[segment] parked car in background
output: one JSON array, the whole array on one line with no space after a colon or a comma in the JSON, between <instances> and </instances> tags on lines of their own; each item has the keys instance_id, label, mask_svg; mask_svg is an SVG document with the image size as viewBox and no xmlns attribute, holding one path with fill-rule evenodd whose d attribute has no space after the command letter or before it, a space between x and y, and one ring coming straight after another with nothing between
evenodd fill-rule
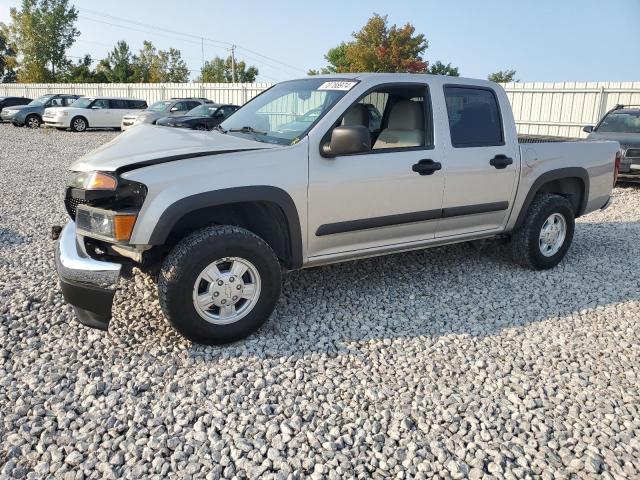
<instances>
[{"instance_id":1,"label":"parked car in background","mask_svg":"<svg viewBox=\"0 0 640 480\"><path fill-rule=\"evenodd\" d=\"M186 115L165 117L157 120L156 125L163 126L192 129L195 130L210 130L219 124L241 107L234 105L225 105L209 103L200 105L189 111Z\"/></svg>"},{"instance_id":2,"label":"parked car in background","mask_svg":"<svg viewBox=\"0 0 640 480\"><path fill-rule=\"evenodd\" d=\"M30 128L37 128L41 126L43 122L43 116L45 109L49 108L62 107L69 105L77 100L81 96L68 94L47 94L33 100L26 105L16 106L9 108L3 110L1 114L2 119L6 121L11 121L13 125L19 127L26 126Z\"/></svg>"},{"instance_id":3,"label":"parked car in background","mask_svg":"<svg viewBox=\"0 0 640 480\"><path fill-rule=\"evenodd\" d=\"M589 134L587 140L614 140L619 142L621 147L621 159L618 179L624 181L630 181L635 182L640 181L640 105L617 105L605 115L596 126L586 126L583 130Z\"/></svg>"},{"instance_id":4,"label":"parked car in background","mask_svg":"<svg viewBox=\"0 0 640 480\"><path fill-rule=\"evenodd\" d=\"M212 102L205 98L198 98L193 97L189 98L173 98L169 100L164 100L153 103L151 106L141 112L125 115L122 120L121 127L123 131L133 126L144 123L151 124L155 124L158 119L169 116L180 116L201 105Z\"/></svg>"},{"instance_id":5,"label":"parked car in background","mask_svg":"<svg viewBox=\"0 0 640 480\"><path fill-rule=\"evenodd\" d=\"M379 132L382 119L382 115L374 105L369 103L362 104L360 108L351 112L351 115L358 117L358 122L364 125L367 125L371 133L374 134ZM304 114L297 117L294 121L282 124L276 129L285 135L287 132L298 131L303 127L311 125L318 117L322 113L322 108L314 108ZM351 121L348 117L345 121Z\"/></svg>"},{"instance_id":6,"label":"parked car in background","mask_svg":"<svg viewBox=\"0 0 640 480\"><path fill-rule=\"evenodd\" d=\"M100 96L102 97L82 97L68 107L60 108L46 108L43 118L46 126L61 129L69 128L73 131L78 132L84 131L88 128L120 128L123 117L147 108L147 102L139 99Z\"/></svg>"},{"instance_id":7,"label":"parked car in background","mask_svg":"<svg viewBox=\"0 0 640 480\"><path fill-rule=\"evenodd\" d=\"M169 136L165 129L143 124L74 162L64 201L70 220L61 232L56 250L56 266L65 300L74 306L78 319L90 327L108 329L112 303L123 265L130 266L132 261L146 268L159 267L158 296L163 313L179 332L197 343L221 343L236 340L256 330L270 315L280 295L282 269L292 270L361 258L473 240L497 238L509 242L514 261L536 271L555 267L564 259L573 239L576 217L608 207L615 178L618 141L519 144L515 122L507 95L500 85L488 81L431 75L361 73L313 77L279 83L244 105L207 136L176 128ZM314 121L284 134L278 130L283 104L293 111L320 108ZM374 102L383 113L380 131L372 134L365 110Z\"/></svg>"},{"instance_id":8,"label":"parked car in background","mask_svg":"<svg viewBox=\"0 0 640 480\"><path fill-rule=\"evenodd\" d=\"M4 108L28 104L33 100L25 97L7 96L0 96L0 116Z\"/></svg>"}]
</instances>

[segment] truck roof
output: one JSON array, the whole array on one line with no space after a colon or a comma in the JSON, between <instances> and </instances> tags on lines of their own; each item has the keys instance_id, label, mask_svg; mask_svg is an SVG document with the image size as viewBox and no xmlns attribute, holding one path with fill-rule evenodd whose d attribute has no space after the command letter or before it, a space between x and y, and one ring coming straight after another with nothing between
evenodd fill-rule
<instances>
[{"instance_id":1,"label":"truck roof","mask_svg":"<svg viewBox=\"0 0 640 480\"><path fill-rule=\"evenodd\" d=\"M362 81L368 81L375 82L379 81L392 82L398 82L410 80L422 80L426 78L431 80L435 79L440 83L462 84L494 86L499 84L486 80L462 77L457 77L442 75L423 74L417 73L377 73L363 72L361 73L337 73L320 75L304 78L317 78L331 80L337 80L352 79Z\"/></svg>"}]
</instances>

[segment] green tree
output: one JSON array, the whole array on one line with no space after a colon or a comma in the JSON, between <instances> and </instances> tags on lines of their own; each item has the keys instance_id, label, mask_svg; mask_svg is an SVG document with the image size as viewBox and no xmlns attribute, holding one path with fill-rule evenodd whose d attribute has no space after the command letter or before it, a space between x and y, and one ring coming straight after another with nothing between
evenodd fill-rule
<instances>
[{"instance_id":1,"label":"green tree","mask_svg":"<svg viewBox=\"0 0 640 480\"><path fill-rule=\"evenodd\" d=\"M134 56L132 61L133 73L133 81L140 82L156 83L167 82L183 83L189 81L189 70L186 62L182 59L180 50L171 48L167 51L158 51L150 41L144 41L143 46L138 55Z\"/></svg>"},{"instance_id":2,"label":"green tree","mask_svg":"<svg viewBox=\"0 0 640 480\"><path fill-rule=\"evenodd\" d=\"M458 77L459 75L459 71L457 67L452 67L451 63L445 64L440 61L437 61L429 67L428 73L435 75L444 75Z\"/></svg>"},{"instance_id":3,"label":"green tree","mask_svg":"<svg viewBox=\"0 0 640 480\"><path fill-rule=\"evenodd\" d=\"M86 54L75 63L70 62L64 70L61 76L64 83L96 83L96 73L91 67L93 60L89 54Z\"/></svg>"},{"instance_id":4,"label":"green tree","mask_svg":"<svg viewBox=\"0 0 640 480\"><path fill-rule=\"evenodd\" d=\"M502 71L502 70L489 74L487 78L491 81L499 83L519 82L519 80L515 79L516 71L512 69L510 70L506 70Z\"/></svg>"},{"instance_id":5,"label":"green tree","mask_svg":"<svg viewBox=\"0 0 640 480\"><path fill-rule=\"evenodd\" d=\"M21 9L11 8L10 13L12 21L11 32L21 60L21 64L18 73L18 80L22 82L37 82L56 81L58 71L68 65L65 52L74 44L76 38L80 33L75 26L78 15L76 8L69 5L69 0L22 0Z\"/></svg>"},{"instance_id":6,"label":"green tree","mask_svg":"<svg viewBox=\"0 0 640 480\"><path fill-rule=\"evenodd\" d=\"M428 73L428 63L423 59L423 55L428 47L428 43L423 34L416 34L414 26L408 23L401 27L394 25L388 26L388 16L384 16L374 13L361 30L352 34L354 40L342 43L328 51L325 57L329 65L319 71L313 69L309 74L339 72L397 72Z\"/></svg>"},{"instance_id":7,"label":"green tree","mask_svg":"<svg viewBox=\"0 0 640 480\"><path fill-rule=\"evenodd\" d=\"M107 55L106 63L102 64L101 69L110 83L126 83L132 81L134 73L132 62L133 58L128 44L123 40L117 42L116 47Z\"/></svg>"},{"instance_id":8,"label":"green tree","mask_svg":"<svg viewBox=\"0 0 640 480\"><path fill-rule=\"evenodd\" d=\"M15 82L17 77L15 69L17 65L16 52L15 46L10 42L10 36L9 27L2 23L0 23L0 83L4 83Z\"/></svg>"},{"instance_id":9,"label":"green tree","mask_svg":"<svg viewBox=\"0 0 640 480\"><path fill-rule=\"evenodd\" d=\"M233 81L232 72L232 59L230 55L226 60L219 57L216 57L210 61L207 61L201 71L199 82L218 83L229 83ZM254 66L247 67L245 61L236 61L235 68L235 78L236 82L247 83L251 83L255 81L259 73L258 69Z\"/></svg>"},{"instance_id":10,"label":"green tree","mask_svg":"<svg viewBox=\"0 0 640 480\"><path fill-rule=\"evenodd\" d=\"M171 47L168 51L160 51L158 55L159 70L161 71L162 82L183 83L188 82L189 78L189 70L186 62L182 59L180 50Z\"/></svg>"},{"instance_id":11,"label":"green tree","mask_svg":"<svg viewBox=\"0 0 640 480\"><path fill-rule=\"evenodd\" d=\"M138 55L133 58L133 80L142 83L150 83L159 81L154 78L158 75L154 70L157 65L157 51L152 42L144 40L143 46L139 51Z\"/></svg>"}]
</instances>

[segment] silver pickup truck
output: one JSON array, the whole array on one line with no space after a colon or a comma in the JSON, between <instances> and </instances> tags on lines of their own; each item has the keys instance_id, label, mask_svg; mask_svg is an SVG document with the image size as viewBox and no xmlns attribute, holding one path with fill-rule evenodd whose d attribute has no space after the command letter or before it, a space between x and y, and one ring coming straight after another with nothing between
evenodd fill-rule
<instances>
[{"instance_id":1,"label":"silver pickup truck","mask_svg":"<svg viewBox=\"0 0 640 480\"><path fill-rule=\"evenodd\" d=\"M515 262L534 269L552 268L563 259L572 241L576 217L608 206L619 160L618 141L519 144L509 100L500 86L487 81L426 75L396 74L342 74L281 82L257 96L210 133L143 125L128 131L74 163L65 201L70 220L60 234L55 259L64 297L84 325L107 329L119 276L132 265L159 266L158 293L162 309L174 328L193 341L210 344L229 342L252 333L269 317L280 295L282 271L452 243L500 237L510 242ZM381 118L371 119L371 105Z\"/></svg>"}]
</instances>

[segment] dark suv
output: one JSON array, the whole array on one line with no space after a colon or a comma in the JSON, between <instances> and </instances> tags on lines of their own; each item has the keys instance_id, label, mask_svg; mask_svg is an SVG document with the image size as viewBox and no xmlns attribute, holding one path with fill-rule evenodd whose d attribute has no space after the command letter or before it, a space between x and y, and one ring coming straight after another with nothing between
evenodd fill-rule
<instances>
[{"instance_id":1,"label":"dark suv","mask_svg":"<svg viewBox=\"0 0 640 480\"><path fill-rule=\"evenodd\" d=\"M595 127L591 126L586 126L583 130L589 134L587 140L614 140L620 142L622 157L620 166L618 179L622 181L640 181L640 105L617 105L605 115Z\"/></svg>"},{"instance_id":2,"label":"dark suv","mask_svg":"<svg viewBox=\"0 0 640 480\"><path fill-rule=\"evenodd\" d=\"M0 96L0 114L5 107L10 107L22 105L26 105L32 101L32 99L24 97L6 96Z\"/></svg>"}]
</instances>

